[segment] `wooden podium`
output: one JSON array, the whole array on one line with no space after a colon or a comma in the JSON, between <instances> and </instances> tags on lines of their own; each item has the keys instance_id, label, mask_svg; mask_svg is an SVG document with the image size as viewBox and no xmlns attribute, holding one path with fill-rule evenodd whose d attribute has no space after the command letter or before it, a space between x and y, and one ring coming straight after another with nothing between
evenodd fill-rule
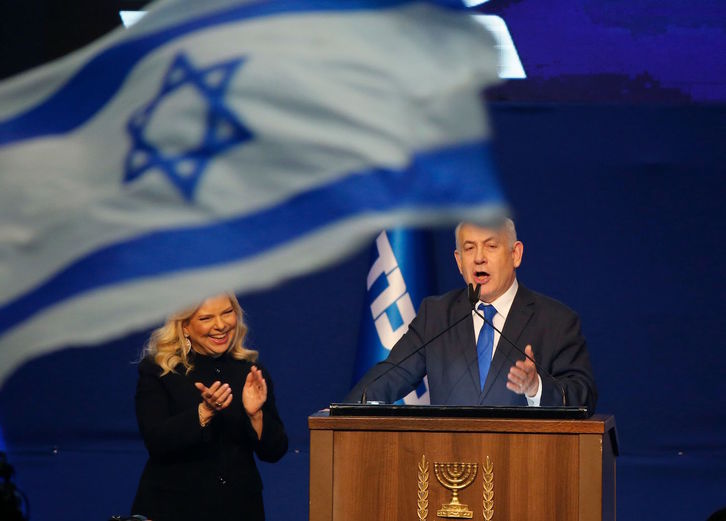
<instances>
[{"instance_id":1,"label":"wooden podium","mask_svg":"<svg viewBox=\"0 0 726 521\"><path fill-rule=\"evenodd\" d=\"M582 420L430 417L330 416L326 410L309 416L310 442L310 521L420 521L450 518L453 490L469 481L459 492L456 518L504 521L594 521L615 519L615 460L617 445L614 417L599 415Z\"/></svg>"}]
</instances>

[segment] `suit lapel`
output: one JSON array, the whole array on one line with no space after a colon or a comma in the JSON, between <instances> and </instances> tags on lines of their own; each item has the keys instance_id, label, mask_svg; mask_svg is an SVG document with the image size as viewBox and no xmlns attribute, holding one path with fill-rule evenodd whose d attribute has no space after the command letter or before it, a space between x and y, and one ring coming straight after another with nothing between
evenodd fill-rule
<instances>
[{"instance_id":1,"label":"suit lapel","mask_svg":"<svg viewBox=\"0 0 726 521\"><path fill-rule=\"evenodd\" d=\"M473 319L469 318L459 327L454 328L455 340L452 344L459 352L454 354L452 360L464 360L469 375L467 379L475 390L475 395L480 392L481 387L479 381L478 364L473 324ZM471 314L469 300L462 294L456 301L449 319L450 323L465 315L468 309Z\"/></svg>"},{"instance_id":2,"label":"suit lapel","mask_svg":"<svg viewBox=\"0 0 726 521\"><path fill-rule=\"evenodd\" d=\"M519 346L518 342L521 335L533 314L533 307L534 301L530 292L520 284L508 314L498 342L497 346L481 397L480 403L483 403L487 395L498 381L500 386L505 387L510 366L523 356L502 337L506 337Z\"/></svg>"}]
</instances>

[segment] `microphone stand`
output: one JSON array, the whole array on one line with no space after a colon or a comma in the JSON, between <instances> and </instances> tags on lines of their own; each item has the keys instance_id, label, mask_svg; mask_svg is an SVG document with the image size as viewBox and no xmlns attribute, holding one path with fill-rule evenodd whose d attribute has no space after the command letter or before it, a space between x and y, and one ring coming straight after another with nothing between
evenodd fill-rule
<instances>
[{"instance_id":1,"label":"microphone stand","mask_svg":"<svg viewBox=\"0 0 726 521\"><path fill-rule=\"evenodd\" d=\"M445 328L436 335L427 341L396 363L386 362L392 364L389 368L364 386L359 403L363 404L367 403L367 388L389 372L423 349L441 336L466 319L471 317L471 313L469 312ZM468 285L468 299L473 311L478 299L480 285L478 285L475 293L471 284Z\"/></svg>"}]
</instances>

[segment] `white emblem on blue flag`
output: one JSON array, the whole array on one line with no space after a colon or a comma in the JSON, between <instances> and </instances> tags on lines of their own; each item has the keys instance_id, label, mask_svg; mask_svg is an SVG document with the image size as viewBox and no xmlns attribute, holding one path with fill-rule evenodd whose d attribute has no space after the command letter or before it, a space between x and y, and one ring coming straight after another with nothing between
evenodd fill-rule
<instances>
[{"instance_id":1,"label":"white emblem on blue flag","mask_svg":"<svg viewBox=\"0 0 726 521\"><path fill-rule=\"evenodd\" d=\"M232 108L226 105L225 96L232 76L244 61L240 58L197 69L185 54L181 53L174 58L163 80L158 94L146 105L132 114L127 124L127 130L131 139L131 148L125 160L124 182L129 183L148 172L156 170L164 173L172 184L176 186L187 200L192 200L201 176L210 161L230 147L237 146L252 138L252 134L238 118ZM172 124L164 121L165 106L167 114L177 108L197 112L196 127L192 132L193 139L180 143ZM185 95L193 99L181 99Z\"/></svg>"}]
</instances>

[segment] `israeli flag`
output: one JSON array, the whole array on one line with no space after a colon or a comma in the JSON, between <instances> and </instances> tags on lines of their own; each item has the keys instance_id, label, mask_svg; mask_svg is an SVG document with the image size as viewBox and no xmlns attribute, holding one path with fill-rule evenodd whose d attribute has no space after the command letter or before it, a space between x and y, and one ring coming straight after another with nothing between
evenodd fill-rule
<instances>
[{"instance_id":1,"label":"israeli flag","mask_svg":"<svg viewBox=\"0 0 726 521\"><path fill-rule=\"evenodd\" d=\"M370 368L387 357L391 349L406 331L423 298L432 293L433 272L430 233L420 230L396 229L381 232L372 248L371 265L367 278L367 301L363 314L360 337L355 367L354 383L358 381ZM428 384L425 376L418 388L402 399L403 403L411 405L429 404Z\"/></svg>"},{"instance_id":2,"label":"israeli flag","mask_svg":"<svg viewBox=\"0 0 726 521\"><path fill-rule=\"evenodd\" d=\"M161 0L133 27L116 31L87 48L0 85L0 381L23 361L65 345L94 344L157 322L174 309L226 288L239 292L262 288L327 265L367 243L378 230L399 225L447 224L462 219L488 218L502 213L506 206L490 162L490 133L481 97L481 89L497 80L496 52L488 33L452 2L389 0L367 1L297 1Z\"/></svg>"}]
</instances>

